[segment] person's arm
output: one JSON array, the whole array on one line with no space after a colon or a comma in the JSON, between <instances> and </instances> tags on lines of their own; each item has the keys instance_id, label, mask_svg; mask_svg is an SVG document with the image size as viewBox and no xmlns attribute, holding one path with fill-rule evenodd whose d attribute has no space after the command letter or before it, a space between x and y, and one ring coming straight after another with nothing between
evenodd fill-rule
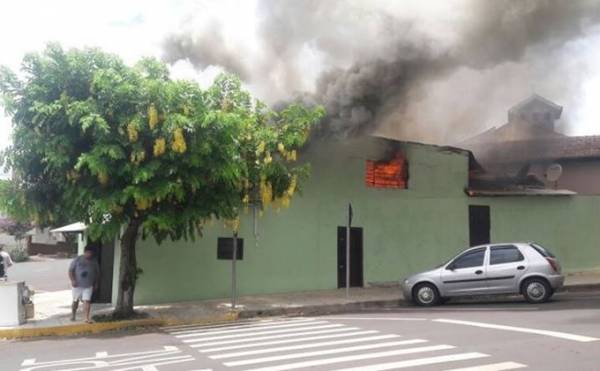
<instances>
[{"instance_id":1,"label":"person's arm","mask_svg":"<svg viewBox=\"0 0 600 371\"><path fill-rule=\"evenodd\" d=\"M71 286L74 287L76 286L75 267L75 263L76 259L74 259L71 263L68 270L68 274L71 282Z\"/></svg>"},{"instance_id":2,"label":"person's arm","mask_svg":"<svg viewBox=\"0 0 600 371\"><path fill-rule=\"evenodd\" d=\"M10 256L11 255L7 253L5 257L7 259L5 259L7 263L7 267L11 267L13 264L13 262Z\"/></svg>"}]
</instances>

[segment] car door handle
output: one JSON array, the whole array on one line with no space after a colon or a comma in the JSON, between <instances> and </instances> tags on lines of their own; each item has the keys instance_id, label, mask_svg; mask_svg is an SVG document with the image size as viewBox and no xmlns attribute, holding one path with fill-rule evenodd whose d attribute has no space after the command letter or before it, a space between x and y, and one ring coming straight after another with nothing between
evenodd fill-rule
<instances>
[{"instance_id":1,"label":"car door handle","mask_svg":"<svg viewBox=\"0 0 600 371\"><path fill-rule=\"evenodd\" d=\"M519 266L518 265L517 270L523 270L526 268L523 266Z\"/></svg>"},{"instance_id":2,"label":"car door handle","mask_svg":"<svg viewBox=\"0 0 600 371\"><path fill-rule=\"evenodd\" d=\"M476 273L475 274L479 275L483 273L483 271L482 270L478 270L474 272Z\"/></svg>"}]
</instances>

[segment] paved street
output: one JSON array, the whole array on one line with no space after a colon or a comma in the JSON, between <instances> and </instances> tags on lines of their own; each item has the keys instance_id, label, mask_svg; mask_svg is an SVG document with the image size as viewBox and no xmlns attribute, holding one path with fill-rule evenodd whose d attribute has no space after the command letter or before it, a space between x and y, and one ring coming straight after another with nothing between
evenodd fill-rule
<instances>
[{"instance_id":1,"label":"paved street","mask_svg":"<svg viewBox=\"0 0 600 371\"><path fill-rule=\"evenodd\" d=\"M47 291L57 291L70 289L70 283L67 274L68 267L72 259L39 258L35 257L31 261L15 263L10 269L8 273L11 281L24 281L38 292Z\"/></svg>"},{"instance_id":2,"label":"paved street","mask_svg":"<svg viewBox=\"0 0 600 371\"><path fill-rule=\"evenodd\" d=\"M301 369L330 370L365 370L369 371L405 369L432 370L506 370L519 369L542 370L598 370L600 362L600 322L598 318L600 292L559 294L553 302L544 305L534 306L518 301L497 301L490 303L450 303L445 306L428 309L406 307L368 313L304 318L270 319L211 326L190 326L174 327L148 332L122 332L82 338L50 339L0 343L1 370L135 370L254 370L269 371Z\"/></svg>"}]
</instances>

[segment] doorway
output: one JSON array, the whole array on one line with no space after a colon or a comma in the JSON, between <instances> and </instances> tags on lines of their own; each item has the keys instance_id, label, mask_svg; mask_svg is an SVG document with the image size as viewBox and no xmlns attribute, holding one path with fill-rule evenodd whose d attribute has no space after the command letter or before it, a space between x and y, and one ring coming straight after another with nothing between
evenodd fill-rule
<instances>
[{"instance_id":1,"label":"doorway","mask_svg":"<svg viewBox=\"0 0 600 371\"><path fill-rule=\"evenodd\" d=\"M469 224L470 246L476 246L490 243L490 230L491 226L490 217L490 207L485 205L469 205Z\"/></svg>"},{"instance_id":2,"label":"doorway","mask_svg":"<svg viewBox=\"0 0 600 371\"><path fill-rule=\"evenodd\" d=\"M351 227L350 234L350 287L363 287L363 229L358 227ZM337 235L338 247L337 251L338 261L338 288L346 287L346 235L347 227L338 227Z\"/></svg>"}]
</instances>

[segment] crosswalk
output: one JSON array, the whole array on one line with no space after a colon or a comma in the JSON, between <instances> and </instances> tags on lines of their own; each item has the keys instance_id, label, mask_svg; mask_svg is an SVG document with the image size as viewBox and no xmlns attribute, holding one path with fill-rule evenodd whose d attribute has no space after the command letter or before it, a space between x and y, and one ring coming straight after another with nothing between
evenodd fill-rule
<instances>
[{"instance_id":1,"label":"crosswalk","mask_svg":"<svg viewBox=\"0 0 600 371\"><path fill-rule=\"evenodd\" d=\"M206 357L222 364L224 370L275 371L314 369L345 371L378 371L416 368L426 366L430 369L453 371L500 371L527 368L524 364L505 360L497 362L488 360L493 359L492 355L480 352L462 351L456 346L448 344L433 344L428 339L407 337L400 334L383 333L376 330L364 329L318 318L289 318L252 321L206 326L189 325L165 327L165 331Z\"/></svg>"}]
</instances>

